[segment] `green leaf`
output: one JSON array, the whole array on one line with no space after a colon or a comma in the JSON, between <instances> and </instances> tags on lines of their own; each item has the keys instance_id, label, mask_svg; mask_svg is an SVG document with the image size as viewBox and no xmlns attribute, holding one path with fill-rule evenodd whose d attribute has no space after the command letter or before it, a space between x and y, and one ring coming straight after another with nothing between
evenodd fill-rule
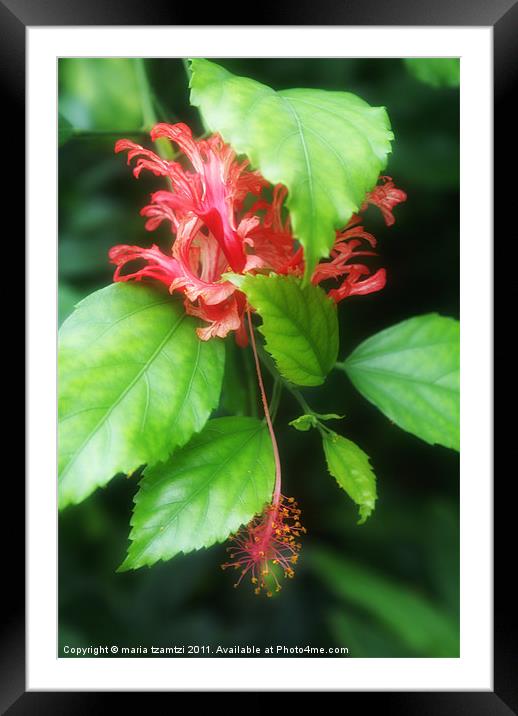
<instances>
[{"instance_id":1,"label":"green leaf","mask_svg":"<svg viewBox=\"0 0 518 716\"><path fill-rule=\"evenodd\" d=\"M201 430L219 399L224 365L224 345L220 340L200 341L195 333L196 321L186 316L182 305L166 293L141 285L115 283L86 297L61 327L59 341L59 507L80 502L99 486L104 485L117 473L130 473L140 466L166 460L175 447L185 444L194 433Z\"/></svg>"},{"instance_id":2,"label":"green leaf","mask_svg":"<svg viewBox=\"0 0 518 716\"><path fill-rule=\"evenodd\" d=\"M211 130L219 132L238 152L246 154L267 180L274 184L281 183L288 188L287 206L290 212L294 234L303 245L306 265L306 280L310 277L319 258L327 256L334 242L336 229L343 227L360 207L368 191L374 186L391 150L390 142L393 138L387 113L383 107L372 107L354 94L316 89L293 89L278 91L248 78L238 77L216 64L204 59L192 59L191 103L199 108L205 122Z\"/></svg>"},{"instance_id":3,"label":"green leaf","mask_svg":"<svg viewBox=\"0 0 518 716\"><path fill-rule=\"evenodd\" d=\"M314 413L314 414L318 419L322 421L337 420L342 420L345 416L345 414L339 415L340 414L330 413L326 414Z\"/></svg>"},{"instance_id":4,"label":"green leaf","mask_svg":"<svg viewBox=\"0 0 518 716\"><path fill-rule=\"evenodd\" d=\"M133 569L169 559L181 552L187 553L224 541L261 511L272 496L275 470L271 442L264 422L248 417L225 417L211 420L200 434L193 437L187 446L177 452L167 463L146 469L135 498L135 505L131 522L130 545L127 557L118 571Z\"/></svg>"},{"instance_id":5,"label":"green leaf","mask_svg":"<svg viewBox=\"0 0 518 716\"><path fill-rule=\"evenodd\" d=\"M408 70L415 78L424 83L436 87L458 87L460 82L460 58L405 58L404 61Z\"/></svg>"},{"instance_id":6,"label":"green leaf","mask_svg":"<svg viewBox=\"0 0 518 716\"><path fill-rule=\"evenodd\" d=\"M438 444L458 450L460 445L460 430L459 379L460 357L459 324L456 320L434 314L427 314L404 321L373 336L362 343L342 365L355 386L364 397L375 405L392 421L405 430L431 444Z\"/></svg>"},{"instance_id":7,"label":"green leaf","mask_svg":"<svg viewBox=\"0 0 518 716\"><path fill-rule=\"evenodd\" d=\"M304 414L293 420L289 422L289 425L295 428L296 430L304 432L308 431L312 428L316 428L318 424L318 420L314 415L310 414Z\"/></svg>"},{"instance_id":8,"label":"green leaf","mask_svg":"<svg viewBox=\"0 0 518 716\"><path fill-rule=\"evenodd\" d=\"M360 518L357 524L363 524L374 510L377 497L376 484L376 477L370 465L368 456L353 442L333 432L325 432L322 436L324 450L329 471L353 501L358 505Z\"/></svg>"},{"instance_id":9,"label":"green leaf","mask_svg":"<svg viewBox=\"0 0 518 716\"><path fill-rule=\"evenodd\" d=\"M59 61L60 109L77 129L97 131L126 131L143 126L143 116L135 63L133 58L61 58Z\"/></svg>"},{"instance_id":10,"label":"green leaf","mask_svg":"<svg viewBox=\"0 0 518 716\"><path fill-rule=\"evenodd\" d=\"M332 413L326 414L311 413L302 415L295 419L289 422L289 425L300 431L308 431L312 428L317 428L320 421L337 420L343 419L344 415L340 415Z\"/></svg>"},{"instance_id":11,"label":"green leaf","mask_svg":"<svg viewBox=\"0 0 518 716\"><path fill-rule=\"evenodd\" d=\"M361 607L356 609L348 604L346 610L343 606L334 608L328 613L326 621L337 646L346 646L349 650L348 658L406 658L415 656L415 652L402 642L397 635L378 621L373 619L369 614L365 615Z\"/></svg>"},{"instance_id":12,"label":"green leaf","mask_svg":"<svg viewBox=\"0 0 518 716\"><path fill-rule=\"evenodd\" d=\"M314 570L336 595L350 604L357 605L364 613L368 613L400 638L403 643L418 657L457 657L459 653L459 639L458 622L451 618L433 602L410 585L394 581L364 566L326 549L319 548L307 553L306 557ZM356 656L352 652L349 656Z\"/></svg>"},{"instance_id":13,"label":"green leaf","mask_svg":"<svg viewBox=\"0 0 518 716\"><path fill-rule=\"evenodd\" d=\"M75 131L73 126L59 111L58 116L58 146L60 147L64 144L74 135Z\"/></svg>"},{"instance_id":14,"label":"green leaf","mask_svg":"<svg viewBox=\"0 0 518 716\"><path fill-rule=\"evenodd\" d=\"M248 276L240 283L240 288L247 296L250 303L259 313L263 322L259 329L266 339L265 349L273 356L279 371L288 381L303 386L314 386L322 384L335 363L338 351L339 336L336 306L321 288L310 284L304 286L301 280L291 276L281 276L273 274L269 276L262 275Z\"/></svg>"}]
</instances>

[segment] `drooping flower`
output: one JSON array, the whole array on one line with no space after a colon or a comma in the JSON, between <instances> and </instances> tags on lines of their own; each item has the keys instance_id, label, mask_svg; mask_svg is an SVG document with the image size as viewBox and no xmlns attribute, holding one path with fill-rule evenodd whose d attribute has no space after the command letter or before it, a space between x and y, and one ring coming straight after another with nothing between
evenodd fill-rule
<instances>
[{"instance_id":1,"label":"drooping flower","mask_svg":"<svg viewBox=\"0 0 518 716\"><path fill-rule=\"evenodd\" d=\"M151 132L152 139L166 138L174 142L190 163L189 169L178 161L170 161L127 139L117 142L115 152L128 151L128 162L135 160L134 174L138 179L143 169L167 178L171 189L153 192L150 203L140 211L146 218L146 230L153 231L165 221L169 224L174 238L169 251L164 251L154 244L149 248L125 245L113 246L109 255L116 268L113 280L120 281L152 279L162 282L170 291L183 294L186 313L201 319L206 324L196 329L200 339L223 338L232 330L239 345L246 346L250 338L264 413L273 449L275 477L271 498L261 514L256 516L233 537L224 569L232 567L240 572L236 586L248 575L256 593L266 592L268 597L281 588L280 579L293 577L300 548L299 537L306 532L300 521L301 512L293 498L285 498L281 491L281 463L263 382L251 318L251 309L245 295L224 277L225 273L269 273L304 276L304 252L293 235L289 216L284 207L287 189L281 185L271 187L258 172L251 171L247 161L238 161L234 151L217 135L195 141L188 126L157 124ZM344 229L337 231L330 257L317 264L311 279L314 285L325 284L331 298L337 302L351 295L363 295L382 289L386 280L385 269L372 270L366 262L375 255L376 239L364 229L360 216L371 203L379 208L388 226L394 223L393 208L407 196L395 186L390 177L382 176L380 184L367 195L358 215L354 215ZM271 200L266 199L263 190L271 188ZM249 208L245 208L245 198L254 197ZM328 286L327 281L338 282L337 286ZM142 264L135 271L134 262Z\"/></svg>"},{"instance_id":2,"label":"drooping flower","mask_svg":"<svg viewBox=\"0 0 518 716\"><path fill-rule=\"evenodd\" d=\"M250 170L247 160L239 162L233 150L217 134L196 141L187 125L180 123L175 125L157 124L151 132L152 139L167 138L175 143L192 165L188 169L178 161L170 161L127 139L117 141L115 152L128 151L128 162L135 160L134 175L138 178L144 169L168 179L171 189L154 192L149 203L140 213L147 218L146 229L153 232L163 221L169 222L174 239L169 254L153 244L151 248L122 245L112 247L109 258L117 267L114 276L115 281L155 279L165 284L171 293L175 291L184 294L186 313L201 318L207 325L196 330L200 338L224 337L235 330L237 343L247 345L247 334L244 324L247 297L222 276L227 272L242 273L272 272L302 276L304 272L304 254L292 232L289 216L283 207L288 190L281 185L273 186L271 202L262 193L269 185L258 172ZM340 282L337 287L330 287L329 296L337 302L351 295L364 295L381 289L386 283L385 269L374 271L363 261L363 257L374 256L375 238L364 230L359 215L354 215L344 230L338 231L329 259L320 262L313 273L312 282L317 285L329 279ZM382 176L380 184L367 195L360 213L370 204L378 206L388 226L394 223L393 207L406 199L406 193L396 188L390 177ZM140 269L124 272L128 264L139 260L145 263ZM243 208L247 196L256 197L250 208Z\"/></svg>"}]
</instances>

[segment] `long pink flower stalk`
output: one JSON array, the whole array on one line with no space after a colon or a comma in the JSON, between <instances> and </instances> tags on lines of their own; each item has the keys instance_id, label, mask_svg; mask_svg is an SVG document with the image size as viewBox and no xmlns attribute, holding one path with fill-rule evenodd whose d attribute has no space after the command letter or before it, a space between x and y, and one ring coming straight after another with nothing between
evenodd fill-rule
<instances>
[{"instance_id":1,"label":"long pink flower stalk","mask_svg":"<svg viewBox=\"0 0 518 716\"><path fill-rule=\"evenodd\" d=\"M307 532L300 522L301 512L293 498L285 498L281 493L281 466L279 452L264 386L249 307L247 315L250 338L265 417L272 444L275 468L275 482L271 501L261 515L257 516L245 527L240 530L232 539L232 544L228 549L230 561L222 565L223 570L230 567L240 570L240 575L234 586L238 586L248 573L258 595L264 590L269 597L273 596L273 590L280 591L279 576L283 573L285 577L292 578L294 574L293 565L297 562L300 545L296 540L301 534Z\"/></svg>"}]
</instances>

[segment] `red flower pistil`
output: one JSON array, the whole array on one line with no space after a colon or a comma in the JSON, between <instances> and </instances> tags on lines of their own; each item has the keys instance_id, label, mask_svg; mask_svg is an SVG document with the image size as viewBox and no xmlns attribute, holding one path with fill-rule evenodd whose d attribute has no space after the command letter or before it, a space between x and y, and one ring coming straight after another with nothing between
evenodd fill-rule
<instances>
[{"instance_id":1,"label":"red flower pistil","mask_svg":"<svg viewBox=\"0 0 518 716\"><path fill-rule=\"evenodd\" d=\"M264 512L252 520L247 526L242 528L231 540L231 544L227 549L230 561L223 564L222 569L233 568L240 571L235 587L239 586L244 577L248 575L257 595L264 591L269 598L274 592L281 590L280 577L293 578L301 544L296 540L307 531L300 522L301 511L293 498L285 498L281 494L277 503L268 505Z\"/></svg>"}]
</instances>

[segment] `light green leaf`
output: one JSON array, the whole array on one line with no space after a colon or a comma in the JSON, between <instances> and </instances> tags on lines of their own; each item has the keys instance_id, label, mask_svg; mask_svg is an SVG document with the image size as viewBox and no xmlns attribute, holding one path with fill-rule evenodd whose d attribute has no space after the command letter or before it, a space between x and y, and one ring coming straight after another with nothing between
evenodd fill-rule
<instances>
[{"instance_id":1,"label":"light green leaf","mask_svg":"<svg viewBox=\"0 0 518 716\"><path fill-rule=\"evenodd\" d=\"M135 498L135 505L131 522L130 545L127 557L118 571L133 569L169 559L181 552L185 553L203 548L225 540L253 518L272 497L275 472L271 442L264 422L248 417L227 417L211 420L200 434L192 438L188 445L175 453L167 463L146 469Z\"/></svg>"},{"instance_id":2,"label":"light green leaf","mask_svg":"<svg viewBox=\"0 0 518 716\"><path fill-rule=\"evenodd\" d=\"M353 501L358 505L360 518L357 524L363 524L374 510L377 497L376 484L376 477L370 465L368 456L353 442L333 432L325 432L322 436L325 455L329 471Z\"/></svg>"},{"instance_id":3,"label":"light green leaf","mask_svg":"<svg viewBox=\"0 0 518 716\"><path fill-rule=\"evenodd\" d=\"M289 425L295 428L296 430L304 432L308 431L312 428L316 428L318 424L318 420L314 415L310 414L304 414L293 420L289 422Z\"/></svg>"},{"instance_id":4,"label":"light green leaf","mask_svg":"<svg viewBox=\"0 0 518 716\"><path fill-rule=\"evenodd\" d=\"M386 416L400 427L431 444L435 443L459 450L460 443L460 427L459 380L460 358L459 324L456 320L434 314L427 314L404 321L373 336L362 343L342 365L353 383L362 395L379 408Z\"/></svg>"},{"instance_id":5,"label":"light green leaf","mask_svg":"<svg viewBox=\"0 0 518 716\"><path fill-rule=\"evenodd\" d=\"M289 189L287 201L294 233L303 246L306 265L306 280L310 277L319 258L327 256L334 242L336 229L342 228L360 207L368 191L374 186L391 150L390 142L393 138L387 113L383 107L372 107L354 94L316 89L290 89L277 92L265 85L248 78L238 77L216 64L204 59L192 59L191 103L199 108L205 122L211 130L219 132L238 152L246 154L267 180L274 184L281 183Z\"/></svg>"},{"instance_id":6,"label":"light green leaf","mask_svg":"<svg viewBox=\"0 0 518 716\"><path fill-rule=\"evenodd\" d=\"M289 425L300 431L308 431L312 428L317 428L320 421L339 420L345 416L332 413L326 414L311 413L302 415L295 419L289 422Z\"/></svg>"},{"instance_id":7,"label":"light green leaf","mask_svg":"<svg viewBox=\"0 0 518 716\"><path fill-rule=\"evenodd\" d=\"M77 129L97 131L127 131L140 128L143 122L143 115L135 62L133 58L60 58L59 63L59 72L60 92L59 109Z\"/></svg>"},{"instance_id":8,"label":"light green leaf","mask_svg":"<svg viewBox=\"0 0 518 716\"><path fill-rule=\"evenodd\" d=\"M344 418L346 416L343 414L341 415L333 413L322 414L318 413L314 413L314 414L319 420L323 421L336 420L340 420Z\"/></svg>"},{"instance_id":9,"label":"light green leaf","mask_svg":"<svg viewBox=\"0 0 518 716\"><path fill-rule=\"evenodd\" d=\"M424 83L436 87L458 87L460 82L460 58L405 58L404 60L408 70L415 78Z\"/></svg>"},{"instance_id":10,"label":"light green leaf","mask_svg":"<svg viewBox=\"0 0 518 716\"><path fill-rule=\"evenodd\" d=\"M224 367L224 344L217 339L201 342L195 333L196 321L186 316L182 305L166 293L141 285L115 283L86 297L61 327L59 341L59 507L80 502L99 486L104 485L117 473L130 473L140 466L166 460L175 447L185 444L194 433L202 429L212 410L218 403Z\"/></svg>"},{"instance_id":11,"label":"light green leaf","mask_svg":"<svg viewBox=\"0 0 518 716\"><path fill-rule=\"evenodd\" d=\"M404 644L418 657L459 657L459 637L458 622L451 618L437 605L430 599L416 590L412 585L397 582L364 566L326 549L320 548L307 553L306 558L314 570L337 596L345 600L344 610L348 609L348 604L357 605L364 613L368 613L401 639ZM356 656L353 652L349 656Z\"/></svg>"},{"instance_id":12,"label":"light green leaf","mask_svg":"<svg viewBox=\"0 0 518 716\"><path fill-rule=\"evenodd\" d=\"M281 375L294 384L305 386L314 386L322 384L335 363L338 351L338 326L336 306L321 288L310 284L304 286L301 280L291 276L282 276L273 274L269 276L261 275L247 275L240 285L240 289L246 294L250 304L257 310L263 322L259 329L266 340L265 348L272 356Z\"/></svg>"}]
</instances>

